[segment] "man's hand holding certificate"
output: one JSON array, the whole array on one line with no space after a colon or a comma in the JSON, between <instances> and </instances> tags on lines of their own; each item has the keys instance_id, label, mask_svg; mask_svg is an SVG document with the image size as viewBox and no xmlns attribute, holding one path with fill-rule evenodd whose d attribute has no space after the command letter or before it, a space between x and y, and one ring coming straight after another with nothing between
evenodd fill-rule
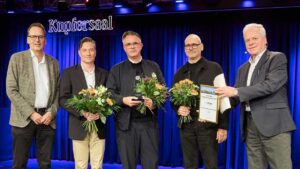
<instances>
[{"instance_id":1,"label":"man's hand holding certificate","mask_svg":"<svg viewBox=\"0 0 300 169\"><path fill-rule=\"evenodd\" d=\"M215 78L214 82L214 86L200 85L200 97L199 116L199 121L207 121L215 123L218 123L218 115L219 111L222 113L226 110L231 108L230 102L228 97L219 98L217 93L215 91L217 87L222 87L226 86L225 77L224 79L224 74L220 74Z\"/></svg>"}]
</instances>

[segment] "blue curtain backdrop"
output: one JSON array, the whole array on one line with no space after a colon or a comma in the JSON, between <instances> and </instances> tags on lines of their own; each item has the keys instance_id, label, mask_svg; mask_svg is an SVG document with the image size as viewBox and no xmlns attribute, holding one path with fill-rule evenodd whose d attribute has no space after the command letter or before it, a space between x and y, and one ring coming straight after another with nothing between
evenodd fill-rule
<instances>
[{"instance_id":1,"label":"blue curtain backdrop","mask_svg":"<svg viewBox=\"0 0 300 169\"><path fill-rule=\"evenodd\" d=\"M200 36L204 44L203 56L210 60L220 63L225 73L229 85L234 85L236 74L239 66L249 59L245 49L242 34L242 29L245 24L252 22L263 23L267 31L269 49L281 51L287 55L289 68L289 96L291 112L298 128L300 127L299 100L300 93L299 89L300 81L298 74L300 63L299 55L300 51L300 27L299 12L291 9L279 9L272 11L264 10L220 12L166 15L113 17L115 23L113 31L71 33L67 36L62 33L47 34L46 52L58 59L61 71L67 67L80 63L78 56L78 44L80 39L85 36L90 36L97 41L97 55L96 64L108 70L115 64L120 62L126 58L121 41L122 33L127 30L135 30L141 34L144 47L142 53L144 58L156 61L164 74L167 85L171 86L174 74L179 67L186 63L187 59L184 52L184 38L191 33L195 33ZM10 114L10 103L5 92L5 82L7 67L11 54L28 48L26 41L26 30L31 22L42 22L48 28L47 20L51 17L63 19L78 16L78 14L52 15L44 14L33 14L23 16L16 14L14 15L4 15L0 16L2 22L7 23L5 27L1 25L0 32L1 55L0 66L0 139L0 161L12 159L12 147L10 127L8 123ZM168 101L165 105L166 112L160 111L158 117L160 128L160 165L169 166L182 166L182 156L177 125L177 118ZM235 108L230 115L228 140L220 145L219 154L219 168L236 169L247 168L247 163L244 145L241 141L239 127L239 108ZM53 154L53 159L64 160L73 160L72 147L71 142L68 138L68 113L61 109L57 114L57 122L56 139ZM105 159L105 163L120 163L116 145L113 119L110 118L107 123L107 133ZM300 133L297 129L292 135L292 154L294 169L300 169L299 159L300 155ZM31 148L30 157L35 159L35 149ZM90 15L86 14L81 18L89 18ZM199 166L203 165L201 160ZM284 17L281 13L285 13Z\"/></svg>"}]
</instances>

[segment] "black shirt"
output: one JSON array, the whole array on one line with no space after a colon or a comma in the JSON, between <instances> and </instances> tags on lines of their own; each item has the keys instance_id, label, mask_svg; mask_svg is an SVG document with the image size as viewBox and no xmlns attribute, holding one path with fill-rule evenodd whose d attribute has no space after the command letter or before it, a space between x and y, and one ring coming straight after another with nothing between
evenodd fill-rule
<instances>
[{"instance_id":1,"label":"black shirt","mask_svg":"<svg viewBox=\"0 0 300 169\"><path fill-rule=\"evenodd\" d=\"M131 120L138 121L147 121L152 120L152 113L147 108L146 110L146 114L141 114L137 109L136 111L136 107L133 107L131 110ZM144 74L142 67L142 61L138 63L134 63L130 62L131 64L132 69L135 71L135 75L137 75L133 78L135 78L135 84L137 84L139 78L143 78ZM135 96L137 97L141 97L141 94L136 93Z\"/></svg>"}]
</instances>

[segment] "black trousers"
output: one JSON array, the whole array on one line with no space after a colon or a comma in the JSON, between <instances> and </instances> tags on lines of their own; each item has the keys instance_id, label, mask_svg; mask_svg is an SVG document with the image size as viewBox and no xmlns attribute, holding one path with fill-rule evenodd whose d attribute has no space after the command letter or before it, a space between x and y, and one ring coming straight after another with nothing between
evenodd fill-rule
<instances>
[{"instance_id":1,"label":"black trousers","mask_svg":"<svg viewBox=\"0 0 300 169\"><path fill-rule=\"evenodd\" d=\"M29 156L29 150L33 140L34 138L36 142L36 155L38 162L38 168L41 169L50 169L51 167L51 158L52 148L55 136L55 130L48 125L36 125L32 120L27 126L23 128L17 127L12 126L13 153L13 169L26 169L27 163Z\"/></svg>"},{"instance_id":2,"label":"black trousers","mask_svg":"<svg viewBox=\"0 0 300 169\"><path fill-rule=\"evenodd\" d=\"M158 125L156 121L145 121L143 122L131 122L130 130L122 131L116 127L116 131L117 143L120 156L123 168L124 169L135 169L140 157L141 163L143 169L158 169L159 143L159 132Z\"/></svg>"},{"instance_id":3,"label":"black trousers","mask_svg":"<svg viewBox=\"0 0 300 169\"><path fill-rule=\"evenodd\" d=\"M200 154L204 162L206 169L217 169L218 165L218 144L216 138L217 128L204 127L200 122L194 122L190 123L184 124L183 128L180 129L180 136L184 162L184 168L187 169L197 169L198 167L199 156L198 153L200 150Z\"/></svg>"}]
</instances>

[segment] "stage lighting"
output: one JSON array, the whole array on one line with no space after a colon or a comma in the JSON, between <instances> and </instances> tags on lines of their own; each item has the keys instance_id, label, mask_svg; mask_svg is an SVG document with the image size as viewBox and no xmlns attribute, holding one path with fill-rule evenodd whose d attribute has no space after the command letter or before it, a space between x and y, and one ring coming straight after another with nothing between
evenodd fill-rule
<instances>
[{"instance_id":1,"label":"stage lighting","mask_svg":"<svg viewBox=\"0 0 300 169\"><path fill-rule=\"evenodd\" d=\"M40 11L44 9L44 1L42 0L32 0L32 6L33 10L38 11Z\"/></svg>"},{"instance_id":2,"label":"stage lighting","mask_svg":"<svg viewBox=\"0 0 300 169\"><path fill-rule=\"evenodd\" d=\"M148 8L153 4L152 1L153 0L144 0L143 2L144 6Z\"/></svg>"},{"instance_id":3,"label":"stage lighting","mask_svg":"<svg viewBox=\"0 0 300 169\"><path fill-rule=\"evenodd\" d=\"M97 9L99 6L99 0L86 0L86 6L89 8Z\"/></svg>"}]
</instances>

